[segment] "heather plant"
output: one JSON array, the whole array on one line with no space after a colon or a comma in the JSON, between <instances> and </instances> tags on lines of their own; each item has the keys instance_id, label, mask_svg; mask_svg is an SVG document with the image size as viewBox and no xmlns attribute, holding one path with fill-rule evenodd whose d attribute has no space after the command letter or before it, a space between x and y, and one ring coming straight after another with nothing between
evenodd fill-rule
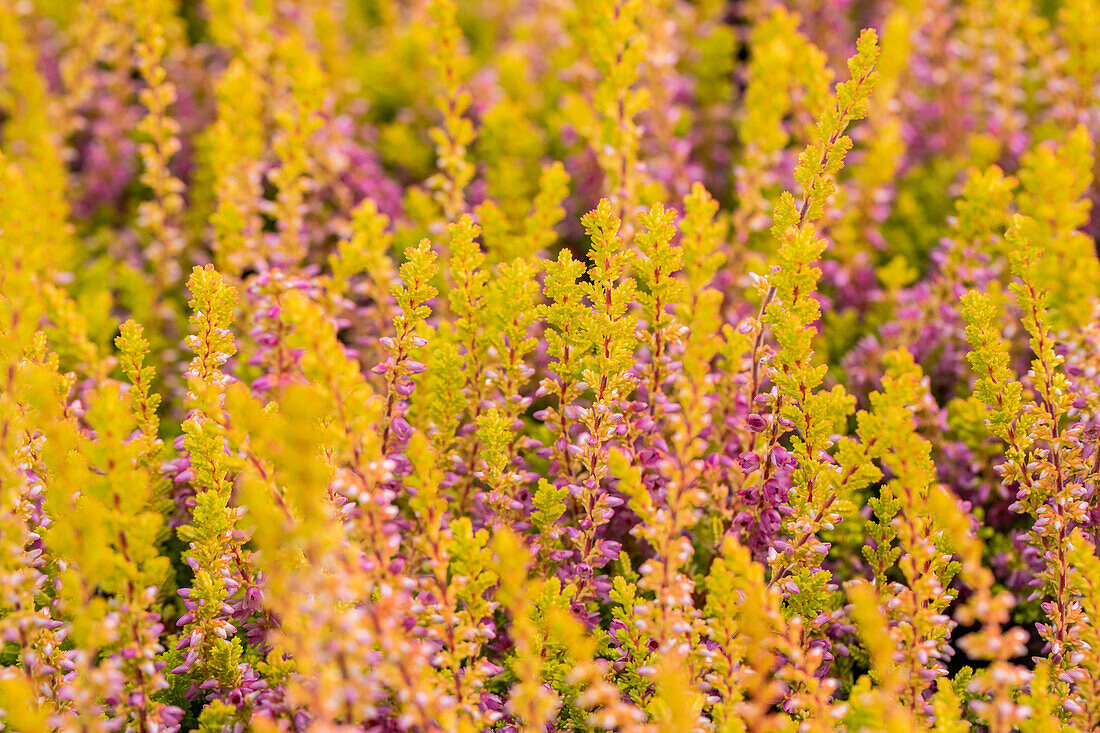
<instances>
[{"instance_id":1,"label":"heather plant","mask_svg":"<svg viewBox=\"0 0 1100 733\"><path fill-rule=\"evenodd\" d=\"M1100 279L1096 138L1100 135L1100 12L1094 1L518 0L88 0L0 0L0 730L240 733L247 731L1098 731L1100 726Z\"/></svg>"}]
</instances>

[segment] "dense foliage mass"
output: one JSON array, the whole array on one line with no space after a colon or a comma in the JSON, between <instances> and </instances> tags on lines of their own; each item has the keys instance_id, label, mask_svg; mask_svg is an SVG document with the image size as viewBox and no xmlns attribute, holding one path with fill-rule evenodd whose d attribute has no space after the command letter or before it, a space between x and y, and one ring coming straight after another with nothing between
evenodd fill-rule
<instances>
[{"instance_id":1,"label":"dense foliage mass","mask_svg":"<svg viewBox=\"0 0 1100 733\"><path fill-rule=\"evenodd\" d=\"M1095 141L1100 134L1100 6L1093 0L582 0L0 0L0 731L272 732L277 731L1100 731L1100 288Z\"/></svg>"}]
</instances>

